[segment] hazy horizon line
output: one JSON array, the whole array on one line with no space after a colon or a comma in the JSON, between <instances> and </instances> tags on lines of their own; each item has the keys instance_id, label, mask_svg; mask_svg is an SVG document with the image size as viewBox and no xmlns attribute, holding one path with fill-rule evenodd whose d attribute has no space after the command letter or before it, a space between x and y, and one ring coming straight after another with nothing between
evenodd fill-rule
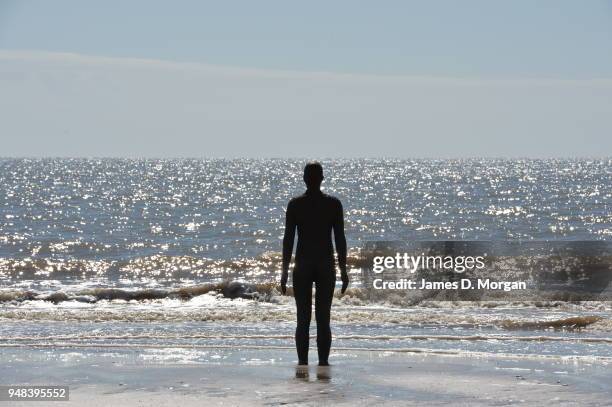
<instances>
[{"instance_id":1,"label":"hazy horizon line","mask_svg":"<svg viewBox=\"0 0 612 407\"><path fill-rule=\"evenodd\" d=\"M164 68L184 69L186 68L220 70L236 73L258 75L282 75L295 76L310 75L322 78L327 77L353 79L375 79L382 80L387 79L392 80L405 79L416 80L481 81L490 83L499 82L523 82L532 80L539 82L545 81L556 82L583 82L587 81L600 82L607 82L612 81L612 76L572 76L550 75L450 75L419 73L377 73L353 71L309 70L221 64L206 62L142 57L93 54L71 51L53 51L38 49L28 49L0 48L0 57L30 58L34 59L38 57L56 57L59 61L69 59L81 61L86 60L100 63L104 62L109 63L118 62L140 64L149 67L154 66Z\"/></svg>"}]
</instances>

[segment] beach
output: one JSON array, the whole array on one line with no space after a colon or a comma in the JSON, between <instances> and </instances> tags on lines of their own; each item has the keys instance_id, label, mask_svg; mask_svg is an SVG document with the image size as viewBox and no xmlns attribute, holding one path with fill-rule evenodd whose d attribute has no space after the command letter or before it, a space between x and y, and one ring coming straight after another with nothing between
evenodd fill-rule
<instances>
[{"instance_id":1,"label":"beach","mask_svg":"<svg viewBox=\"0 0 612 407\"><path fill-rule=\"evenodd\" d=\"M1 376L1 384L45 384L68 385L70 389L70 402L52 402L58 406L84 405L93 406L138 406L255 405L450 405L555 405L597 406L609 404L612 396L612 370L607 362L555 358L545 359L492 358L422 354L406 352L381 352L346 350L333 352L331 368L323 368L312 365L306 368L295 366L293 349L220 349L158 348L164 354L195 352L207 354L206 361L198 363L175 363L149 357L153 353L146 349L96 348L58 348L4 348L2 354L3 370L12 374ZM29 405L28 401L9 405Z\"/></svg>"},{"instance_id":2,"label":"beach","mask_svg":"<svg viewBox=\"0 0 612 407\"><path fill-rule=\"evenodd\" d=\"M69 385L70 402L56 401L53 405L129 406L172 405L194 406L201 405L249 406L280 405L555 405L597 406L609 404L612 394L612 339L606 329L594 323L584 328L555 327L553 320L548 328L526 324L519 328L440 323L440 319L418 309L411 312L429 319L433 323L340 323L337 311L333 321L334 339L329 369L316 366L315 329L311 330L310 367L298 367L293 342L294 322L272 321L245 322L235 319L231 321L74 321L5 321L0 330L0 385ZM489 317L514 313L529 315L538 311L521 307L516 310L494 310ZM235 300L242 314L250 314L249 307L258 307L251 302ZM464 306L454 311L449 308L439 313L468 315ZM409 313L401 312L394 315L399 320L409 320ZM385 310L370 310L384 317ZM8 405L26 405L30 402L10 403ZM482 308L471 313L486 313Z\"/></svg>"}]
</instances>

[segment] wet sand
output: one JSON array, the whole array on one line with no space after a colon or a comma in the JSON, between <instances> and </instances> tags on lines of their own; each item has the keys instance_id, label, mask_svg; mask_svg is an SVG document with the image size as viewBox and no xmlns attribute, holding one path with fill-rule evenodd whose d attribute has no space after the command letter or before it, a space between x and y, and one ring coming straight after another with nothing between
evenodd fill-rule
<instances>
[{"instance_id":1,"label":"wet sand","mask_svg":"<svg viewBox=\"0 0 612 407\"><path fill-rule=\"evenodd\" d=\"M609 405L612 401L612 366L605 362L588 362L556 359L536 360L431 355L389 352L337 351L330 360L333 366L325 369L312 365L307 368L296 367L292 350L254 349L210 350L210 362L199 364L181 364L164 362L164 355L186 350L168 348L158 354L147 354L146 350L111 350L4 348L2 356L3 363L0 384L50 384L70 386L70 402L52 402L54 406L188 406L301 405L471 405L559 405L594 406ZM30 402L0 402L0 405L30 406Z\"/></svg>"}]
</instances>

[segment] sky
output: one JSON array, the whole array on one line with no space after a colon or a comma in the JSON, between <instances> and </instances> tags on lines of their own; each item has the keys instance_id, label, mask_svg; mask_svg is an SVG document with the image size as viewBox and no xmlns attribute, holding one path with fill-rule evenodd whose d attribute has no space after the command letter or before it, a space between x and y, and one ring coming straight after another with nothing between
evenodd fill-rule
<instances>
[{"instance_id":1,"label":"sky","mask_svg":"<svg viewBox=\"0 0 612 407\"><path fill-rule=\"evenodd\" d=\"M477 157L552 157L612 156L612 0L572 1L557 0L373 1L131 1L0 1L0 156L244 157Z\"/></svg>"}]
</instances>

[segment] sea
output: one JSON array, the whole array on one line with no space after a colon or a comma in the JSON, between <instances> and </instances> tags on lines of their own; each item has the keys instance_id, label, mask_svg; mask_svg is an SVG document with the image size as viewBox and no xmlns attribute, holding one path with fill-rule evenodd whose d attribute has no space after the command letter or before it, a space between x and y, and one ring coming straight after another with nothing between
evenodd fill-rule
<instances>
[{"instance_id":1,"label":"sea","mask_svg":"<svg viewBox=\"0 0 612 407\"><path fill-rule=\"evenodd\" d=\"M223 357L207 350L229 348L292 348L295 321L293 297L280 295L278 288L285 209L290 198L303 192L302 170L306 159L207 159L1 158L0 163L0 346L93 347L120 349L146 349L150 358L180 363L210 362ZM321 160L326 176L321 189L343 201L351 283L346 295L335 295L332 311L334 348L449 354L486 357L553 358L566 361L585 360L591 363L612 363L612 305L605 301L428 301L404 303L392 299L371 301L363 293L358 258L365 242L396 240L571 241L612 240L612 159L327 159Z\"/></svg>"}]
</instances>

